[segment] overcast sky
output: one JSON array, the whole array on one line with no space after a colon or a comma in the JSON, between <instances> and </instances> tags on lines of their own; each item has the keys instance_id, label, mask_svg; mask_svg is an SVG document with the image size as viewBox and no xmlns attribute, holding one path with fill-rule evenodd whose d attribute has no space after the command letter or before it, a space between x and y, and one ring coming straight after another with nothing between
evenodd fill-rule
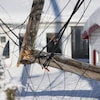
<instances>
[{"instance_id":1,"label":"overcast sky","mask_svg":"<svg viewBox=\"0 0 100 100\"><path fill-rule=\"evenodd\" d=\"M4 21L8 22L6 21L11 22L19 22L19 23L23 22L30 12L31 7L32 3L33 0L0 0L0 19L1 17ZM45 15L45 13L49 15L50 16L57 16L57 15L63 8L66 4L67 4L68 0L45 0L45 4L43 12ZM92 2L89 7L85 14L84 18L88 18L100 5L100 0L92 0ZM71 0L71 1L67 7L66 8L61 15L62 15L62 16L67 18L71 13L73 9L73 7L74 7L77 0ZM85 3L84 4L74 17L73 19L79 17L77 16L81 15L84 10L84 6L85 8L90 0L85 0ZM47 13L46 12L46 11L48 7L49 7L49 9ZM50 8L49 5L49 3L50 4Z\"/></svg>"}]
</instances>

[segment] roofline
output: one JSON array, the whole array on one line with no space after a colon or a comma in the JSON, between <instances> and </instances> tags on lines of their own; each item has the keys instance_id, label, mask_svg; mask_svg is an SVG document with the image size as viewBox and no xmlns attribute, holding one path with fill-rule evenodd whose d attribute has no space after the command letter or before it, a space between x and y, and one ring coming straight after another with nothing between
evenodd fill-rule
<instances>
[{"instance_id":1,"label":"roofline","mask_svg":"<svg viewBox=\"0 0 100 100\"><path fill-rule=\"evenodd\" d=\"M100 28L100 26L97 24L92 25L88 30L87 30L83 32L82 37L84 39L89 39L90 34L91 34L96 30Z\"/></svg>"}]
</instances>

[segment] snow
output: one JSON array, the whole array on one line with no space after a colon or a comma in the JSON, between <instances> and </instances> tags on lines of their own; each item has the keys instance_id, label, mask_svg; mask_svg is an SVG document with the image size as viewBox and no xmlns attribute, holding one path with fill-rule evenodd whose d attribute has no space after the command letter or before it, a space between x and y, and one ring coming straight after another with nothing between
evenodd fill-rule
<instances>
[{"instance_id":1,"label":"snow","mask_svg":"<svg viewBox=\"0 0 100 100\"><path fill-rule=\"evenodd\" d=\"M17 68L16 63L18 59L19 58L15 55L19 55L16 52L12 54L11 55L11 59L1 59L3 60L1 63L4 68L4 78L1 80L0 81L1 88L0 89L0 99L2 100L6 100L6 96L5 92L8 88L12 89L16 89L17 87L18 93L18 97L17 95L16 100L82 100L100 100L100 92L99 94L100 88L100 82L95 80L87 79L81 76L79 76L69 72L65 72L61 70L56 69L51 67L47 68L51 71L48 71L44 69L42 69L42 66L38 64L26 65L28 66L24 67L21 64L19 68L18 66ZM14 45L12 45L12 49ZM16 49L18 48L14 48ZM15 51L17 50L13 50ZM82 59L81 60L82 62Z\"/></svg>"},{"instance_id":2,"label":"snow","mask_svg":"<svg viewBox=\"0 0 100 100\"><path fill-rule=\"evenodd\" d=\"M100 6L97 10L96 8L96 11L89 17L84 26L83 33L83 38L87 36L88 36L97 29L100 28Z\"/></svg>"},{"instance_id":3,"label":"snow","mask_svg":"<svg viewBox=\"0 0 100 100\"><path fill-rule=\"evenodd\" d=\"M69 72L65 72L54 68L49 67L49 73L48 71L41 68L42 67L37 64L33 64L35 65L25 67L24 70L23 76L22 78L22 82L26 87L22 92L22 99L20 100L34 100L52 100L81 100L79 99L86 100L93 100L94 97L94 100L98 100L100 99L99 95L100 96L99 92L100 90L100 82L95 80L87 79L83 77L73 74Z\"/></svg>"},{"instance_id":4,"label":"snow","mask_svg":"<svg viewBox=\"0 0 100 100\"><path fill-rule=\"evenodd\" d=\"M4 91L0 91L0 100L7 100L7 97Z\"/></svg>"},{"instance_id":5,"label":"snow","mask_svg":"<svg viewBox=\"0 0 100 100\"><path fill-rule=\"evenodd\" d=\"M81 76L79 76L69 72L65 72L61 70L60 70L50 67L49 68L50 71L48 71L44 69L38 64L27 65L26 67L22 67L24 66L22 65L19 67L16 66L16 63L18 59L18 55L16 52L14 52L10 59L3 59L2 66L4 66L4 76L2 76L3 80L1 78L0 83L0 99L2 100L6 100L7 96L6 98L5 90L9 88L13 89L17 88L19 93L17 99L19 98L21 100L100 100L100 82L95 80L88 79ZM29 0L20 0L15 2L14 0L10 0L10 2L8 2L8 0L1 0L1 3L3 7L7 10L11 17L11 19L6 15L4 13L3 10L0 9L2 13L1 15L0 13L0 18L3 18L4 21L9 22L20 22L20 23L25 20L25 19L29 13L30 9L30 5L32 2L32 0L28 1ZM100 1L98 0L94 0L91 5L92 6L88 9L87 13L84 18L86 18L87 19L92 12L99 6L100 6ZM63 13L61 19L69 17L70 14L72 10L71 6L72 7L74 7L75 3L73 0ZM52 7L49 8L51 8L47 15L48 19L54 19L55 15L57 15L58 13L55 14L55 13ZM61 11L64 5L63 5L66 0L57 0ZM72 20L74 21L78 20L79 17L77 16L78 14L81 15L84 10L83 7L82 8L74 17L76 19ZM86 26L85 30L86 30L92 25L100 20L95 20L95 22L93 22L93 18L92 17L92 21L88 22L89 26ZM50 1L51 0L45 0L47 5L49 5ZM44 9L43 15L44 14L45 17L46 10L48 6ZM11 3L12 6L9 6L10 4ZM91 8L95 8L93 9L91 11ZM71 11L69 10L71 7ZM23 10L24 8L24 12L23 14ZM97 15L100 13L96 13ZM13 51L16 51L18 48L15 50ZM13 12L17 11L16 12L16 13ZM49 21L51 20L46 20ZM60 5L61 3L61 7ZM13 10L12 8L13 6Z\"/></svg>"},{"instance_id":6,"label":"snow","mask_svg":"<svg viewBox=\"0 0 100 100\"><path fill-rule=\"evenodd\" d=\"M16 98L16 100L20 99L21 100L57 100L93 100L99 100L100 98L100 92L99 94L100 88L100 82L95 80L88 79L81 76L79 76L69 72L65 72L61 70L59 70L55 68L49 67L50 72L44 69L42 69L42 66L36 63L31 65L27 65L26 67L23 67L23 70L19 70L17 73L17 75L15 75L16 71L17 71L17 67L12 67L7 71L10 71L10 73L12 77L10 79L7 77L5 77L5 79L0 81L0 84L2 84L2 88L0 90L0 99L2 100L6 100L6 96L4 91L9 88L12 89L17 89L18 91L18 95ZM19 68L23 66L22 64L18 69ZM12 71L9 70L14 70Z\"/></svg>"},{"instance_id":7,"label":"snow","mask_svg":"<svg viewBox=\"0 0 100 100\"><path fill-rule=\"evenodd\" d=\"M4 90L7 90L8 88L11 89L19 89L24 88L26 87L22 85L21 81L19 81L15 78L16 79L12 79L10 82L5 85Z\"/></svg>"}]
</instances>

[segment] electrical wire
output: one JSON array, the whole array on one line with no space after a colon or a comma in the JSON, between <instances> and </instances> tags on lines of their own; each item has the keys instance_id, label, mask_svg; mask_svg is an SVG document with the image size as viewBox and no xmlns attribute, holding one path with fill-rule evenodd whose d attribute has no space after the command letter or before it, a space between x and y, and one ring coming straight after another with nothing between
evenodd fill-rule
<instances>
[{"instance_id":1,"label":"electrical wire","mask_svg":"<svg viewBox=\"0 0 100 100\"><path fill-rule=\"evenodd\" d=\"M83 17L90 4L92 0L90 0L83 13L78 21L74 27L74 28L77 27L77 26ZM61 42L63 43L67 40L69 39L70 35L71 35L73 30L72 29L70 33L66 38L66 39ZM68 40L66 43L67 45Z\"/></svg>"},{"instance_id":2,"label":"electrical wire","mask_svg":"<svg viewBox=\"0 0 100 100\"><path fill-rule=\"evenodd\" d=\"M27 74L28 76L29 81L30 80L32 87L32 92L34 92L33 89L34 91L34 85L29 73L26 67L27 66L24 67ZM35 92L34 94L33 97L32 95L33 99L34 100L35 96ZM27 94L27 92L26 92L24 96L28 95ZM27 90L29 86L31 87L29 84L28 85Z\"/></svg>"},{"instance_id":3,"label":"electrical wire","mask_svg":"<svg viewBox=\"0 0 100 100\"><path fill-rule=\"evenodd\" d=\"M2 24L6 26L6 29L7 27L9 31L7 32L5 31L3 27L2 26L1 24L0 26L4 32L5 34L6 32L6 34L12 41L13 43L14 41L14 45L15 43L18 47L19 45L8 35L8 32L11 32L18 40L20 38L12 31L14 30L23 25L24 25L28 18L29 17L27 17L24 22L20 25L16 26L15 28L11 29L10 30L9 26L5 23L4 22L1 18L0 20L2 23ZM23 42L21 40L18 41Z\"/></svg>"},{"instance_id":4,"label":"electrical wire","mask_svg":"<svg viewBox=\"0 0 100 100\"><path fill-rule=\"evenodd\" d=\"M74 27L74 28L77 27L77 26L83 17L90 4L92 0L90 0L83 13L78 21ZM73 30L72 29L70 33L66 38L66 39L62 41L62 43L69 39L70 35L71 35Z\"/></svg>"},{"instance_id":5,"label":"electrical wire","mask_svg":"<svg viewBox=\"0 0 100 100\"><path fill-rule=\"evenodd\" d=\"M79 23L83 16L89 6L91 2L91 0L90 0L85 10L84 11L84 12L80 18L77 24L76 25ZM78 84L79 81L85 72L84 72L79 79L77 83ZM70 35L67 37L68 38ZM65 40L64 39L64 41L65 41ZM76 85L76 86L77 86L78 85Z\"/></svg>"},{"instance_id":6,"label":"electrical wire","mask_svg":"<svg viewBox=\"0 0 100 100\"><path fill-rule=\"evenodd\" d=\"M58 34L60 34L60 36L57 43L56 42L56 47L54 51L52 52L51 51L51 55L55 53L54 52L56 52L57 49L61 39L64 33L64 32L68 25L70 21L73 16L77 11L80 7L84 1L85 0L82 0L80 3L80 0L78 0L71 15L67 21L61 29Z\"/></svg>"},{"instance_id":7,"label":"electrical wire","mask_svg":"<svg viewBox=\"0 0 100 100\"><path fill-rule=\"evenodd\" d=\"M88 4L84 10L84 11L77 23L74 27L76 27L82 18L89 6L92 0L90 0ZM80 77L75 87L76 88L78 84L78 83L83 75L85 74L86 70L85 71ZM72 31L69 35L68 37L67 35L67 37L63 42L69 38L69 37L72 33Z\"/></svg>"},{"instance_id":8,"label":"electrical wire","mask_svg":"<svg viewBox=\"0 0 100 100\"><path fill-rule=\"evenodd\" d=\"M1 21L3 25L5 25L8 30L9 28L9 30L18 40L19 38L9 27L5 22L4 24L4 22L0 17L0 21Z\"/></svg>"},{"instance_id":9,"label":"electrical wire","mask_svg":"<svg viewBox=\"0 0 100 100\"><path fill-rule=\"evenodd\" d=\"M78 27L77 26L83 17L90 4L92 0L90 0L88 4L80 18L74 27ZM64 39L62 43L68 39L69 39L69 38L72 33L72 30L70 34L69 34L65 40Z\"/></svg>"},{"instance_id":10,"label":"electrical wire","mask_svg":"<svg viewBox=\"0 0 100 100\"><path fill-rule=\"evenodd\" d=\"M61 34L61 31L63 33L64 32L66 28L68 23L69 23L70 20L73 15L74 12L75 14L76 7L78 4L78 2L81 0L78 0L78 1L72 13L68 20L60 30L58 33ZM43 46L43 48L40 52L39 54L49 45L52 40L49 42L48 43L44 48ZM60 36L59 41L60 39L61 38L63 34ZM84 1L85 0L83 0L83 1ZM69 2L68 1L68 3L69 3ZM58 43L59 43L59 42L58 41ZM58 44L57 43L57 45L58 45Z\"/></svg>"},{"instance_id":11,"label":"electrical wire","mask_svg":"<svg viewBox=\"0 0 100 100\"><path fill-rule=\"evenodd\" d=\"M46 23L43 30L40 34L35 37L38 38L48 29L51 24L55 22L57 18L58 18L68 5L71 1L72 0L68 0L68 1L62 9L54 19L46 26ZM50 7L51 3L50 3L46 12L47 13ZM43 20L42 18L42 22L45 18L46 16L46 13ZM49 19L50 21L51 16ZM51 2L52 2L52 1L51 0ZM56 8L55 7L55 9L56 9Z\"/></svg>"},{"instance_id":12,"label":"electrical wire","mask_svg":"<svg viewBox=\"0 0 100 100\"><path fill-rule=\"evenodd\" d=\"M5 8L0 4L0 6L10 19L11 20L12 20L11 17Z\"/></svg>"},{"instance_id":13,"label":"electrical wire","mask_svg":"<svg viewBox=\"0 0 100 100\"><path fill-rule=\"evenodd\" d=\"M46 20L48 23L51 19L52 15L52 13L50 17L47 18L49 19L48 21L46 17ZM45 24L43 31L46 29L46 27L47 29L49 25ZM60 16L62 12L60 11L57 16L59 17ZM57 7L55 5L53 9L56 11ZM49 8L50 8L51 4L50 2ZM53 2L53 0L50 1ZM57 1L60 2L60 1L61 0ZM55 18L54 21L56 20ZM43 33L45 32L41 32ZM50 9L48 9L48 10L49 10ZM62 8L62 10L63 10L63 9ZM46 13L47 13L47 12L46 11ZM60 14L60 12L61 12L61 13ZM45 13L45 15L46 15L46 14ZM45 17L44 16L44 18L45 18ZM42 21L43 23L43 20ZM51 23L49 23L49 24L50 24Z\"/></svg>"},{"instance_id":14,"label":"electrical wire","mask_svg":"<svg viewBox=\"0 0 100 100\"><path fill-rule=\"evenodd\" d=\"M23 25L27 20L29 16L30 16L32 12L31 12L25 20L21 25L19 25L11 30L5 22L4 24L4 22L1 18L0 20L9 30L12 34L13 33L14 36L19 39L19 37L12 31L19 27ZM67 6L71 0L68 1L68 2L61 11L58 15L52 22L56 20L56 19L60 14ZM18 46L14 41L13 39L9 37L14 43ZM48 10L50 6L51 5L49 5ZM6 31L5 33L7 33ZM22 42L22 41L21 40L21 42Z\"/></svg>"},{"instance_id":15,"label":"electrical wire","mask_svg":"<svg viewBox=\"0 0 100 100\"><path fill-rule=\"evenodd\" d=\"M50 22L46 28L45 26L45 29L36 37L39 37L48 29L50 25L56 21L56 20L61 14L68 5L69 4L71 0L69 0L67 3L59 13L53 20L53 21Z\"/></svg>"},{"instance_id":16,"label":"electrical wire","mask_svg":"<svg viewBox=\"0 0 100 100\"><path fill-rule=\"evenodd\" d=\"M12 31L13 30L10 30L8 26L1 20L2 21L4 25L6 25L11 32L18 38L19 38L19 37L15 35ZM61 12L64 10L70 1L70 0L68 2L62 10ZM59 12L58 17L60 14ZM25 24L26 19L24 22ZM26 20L28 18L27 16Z\"/></svg>"},{"instance_id":17,"label":"electrical wire","mask_svg":"<svg viewBox=\"0 0 100 100\"><path fill-rule=\"evenodd\" d=\"M18 39L20 38L12 31L18 28L19 27L23 26L31 14L31 12L26 18L23 23L19 25L12 29L10 29L8 25L0 18L0 20L2 23L2 24L6 26L6 27L9 31L8 32L4 31L3 27L2 26L1 24L0 26L4 32L5 33L6 33L9 38L18 46L20 46L15 42L14 41L10 36L9 37L7 33L10 32ZM22 42L21 40L20 42Z\"/></svg>"},{"instance_id":18,"label":"electrical wire","mask_svg":"<svg viewBox=\"0 0 100 100\"><path fill-rule=\"evenodd\" d=\"M50 89L51 99L49 100L52 100L52 93L51 84L50 83L51 83L49 74L48 73L47 71L48 80L49 80L49 85Z\"/></svg>"},{"instance_id":19,"label":"electrical wire","mask_svg":"<svg viewBox=\"0 0 100 100\"><path fill-rule=\"evenodd\" d=\"M38 37L42 35L43 33L43 31L44 33L46 29L57 19L66 7L67 7L71 0L69 0L62 10L61 11L53 21L51 22L50 23L41 33ZM43 48L38 55L40 55L47 46L51 43L54 38L53 39L49 41L47 45L43 47Z\"/></svg>"},{"instance_id":20,"label":"electrical wire","mask_svg":"<svg viewBox=\"0 0 100 100\"><path fill-rule=\"evenodd\" d=\"M47 8L46 13L45 11L45 15L42 20L43 22L50 8L51 4L50 2L49 5Z\"/></svg>"},{"instance_id":21,"label":"electrical wire","mask_svg":"<svg viewBox=\"0 0 100 100\"><path fill-rule=\"evenodd\" d=\"M0 17L0 20L4 26L5 25L8 29L10 33L11 32L18 40L20 38L12 31L19 27L23 25L27 20L30 15L31 17L32 11L27 17L24 22L20 25L19 25L11 30L7 24L5 23L4 22ZM7 36L9 36L10 39L18 46L20 46L7 34L6 30L5 32L2 26L1 26L5 34L6 32ZM20 42L22 42L21 40Z\"/></svg>"},{"instance_id":22,"label":"electrical wire","mask_svg":"<svg viewBox=\"0 0 100 100\"><path fill-rule=\"evenodd\" d=\"M51 60L50 59L54 56L54 54L57 49L59 44L64 32L68 25L72 17L77 11L84 1L85 0L82 0L80 3L80 0L78 0L74 8L74 10L73 10L71 15L67 21L64 25L60 30L58 33L60 34L60 36L57 43L56 42L56 47L54 51L52 52L51 53L49 57L45 62L46 62L45 65L49 63L47 62ZM50 41L49 41L47 45L44 47L43 48L38 55L40 55L43 50L47 47L52 40ZM45 66L44 65L44 67L45 67Z\"/></svg>"},{"instance_id":23,"label":"electrical wire","mask_svg":"<svg viewBox=\"0 0 100 100\"><path fill-rule=\"evenodd\" d=\"M37 92L43 80L45 75L45 70L43 74L43 75L38 86L35 90L35 92Z\"/></svg>"},{"instance_id":24,"label":"electrical wire","mask_svg":"<svg viewBox=\"0 0 100 100\"><path fill-rule=\"evenodd\" d=\"M18 46L19 46L9 35L4 29L1 24L0 26L4 32L5 34L6 32L6 34L12 41L12 42Z\"/></svg>"},{"instance_id":25,"label":"electrical wire","mask_svg":"<svg viewBox=\"0 0 100 100\"><path fill-rule=\"evenodd\" d=\"M65 91L63 98L62 96L62 100L64 99L66 92L66 74L64 70L63 74L64 72L64 93Z\"/></svg>"},{"instance_id":26,"label":"electrical wire","mask_svg":"<svg viewBox=\"0 0 100 100\"><path fill-rule=\"evenodd\" d=\"M21 24L17 26L12 29L11 30L12 31L18 28L23 26L27 21L29 17L29 14L24 21L23 20L23 24L22 22ZM8 31L9 33L10 31L10 30Z\"/></svg>"}]
</instances>

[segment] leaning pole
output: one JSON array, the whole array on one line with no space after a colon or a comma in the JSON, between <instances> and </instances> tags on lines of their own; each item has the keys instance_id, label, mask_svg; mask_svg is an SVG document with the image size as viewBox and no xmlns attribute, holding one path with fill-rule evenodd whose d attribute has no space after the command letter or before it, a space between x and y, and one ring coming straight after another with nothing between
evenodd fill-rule
<instances>
[{"instance_id":1,"label":"leaning pole","mask_svg":"<svg viewBox=\"0 0 100 100\"><path fill-rule=\"evenodd\" d=\"M20 64L24 64L25 65L35 63L35 62L40 64L43 65L47 59L48 55L50 55L50 54L46 52L42 52L37 50L35 50L35 41L37 33L39 26L41 15L44 4L44 0L33 0L33 2L30 15L29 16L29 20L27 26L26 31L22 45L20 53L17 64L17 66L20 66ZM70 58L63 57L60 55L55 55L50 59L49 60L49 66L52 67L60 69L65 71L74 73L78 75L84 76L84 77L93 79L98 80L100 80L100 66L96 66L86 63L78 61L73 59L68 59Z\"/></svg>"}]
</instances>

